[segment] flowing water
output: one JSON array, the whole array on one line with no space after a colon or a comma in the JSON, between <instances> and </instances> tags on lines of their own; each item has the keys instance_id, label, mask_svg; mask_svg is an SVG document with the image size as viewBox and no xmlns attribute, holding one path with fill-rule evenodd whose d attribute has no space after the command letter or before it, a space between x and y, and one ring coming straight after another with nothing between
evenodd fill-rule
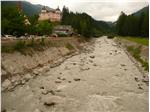
<instances>
[{"instance_id":1,"label":"flowing water","mask_svg":"<svg viewBox=\"0 0 150 112\"><path fill-rule=\"evenodd\" d=\"M135 65L129 58L122 48L118 47L112 39L107 39L106 37L102 37L95 40L94 44L88 47L89 52L84 52L68 59L59 66L54 68L50 68L49 71L44 72L40 75L33 79L29 80L26 84L17 86L13 91L6 92L2 92L2 108L4 112L148 112L148 87L142 80L143 77L142 74Z\"/></svg>"}]
</instances>

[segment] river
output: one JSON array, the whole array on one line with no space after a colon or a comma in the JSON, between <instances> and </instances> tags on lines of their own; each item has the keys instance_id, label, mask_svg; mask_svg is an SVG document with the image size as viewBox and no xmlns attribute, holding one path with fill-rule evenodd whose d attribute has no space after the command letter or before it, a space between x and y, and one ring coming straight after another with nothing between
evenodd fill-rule
<instances>
[{"instance_id":1,"label":"river","mask_svg":"<svg viewBox=\"0 0 150 112\"><path fill-rule=\"evenodd\" d=\"M60 65L54 68L52 68L38 76L30 80L26 84L17 86L13 91L2 92L2 106L3 112L148 112L148 86L142 81L143 75L135 65L130 59L123 49L116 44L113 39L107 39L106 37L96 38L94 44L88 47L89 51L80 54L72 57L68 59Z\"/></svg>"}]
</instances>

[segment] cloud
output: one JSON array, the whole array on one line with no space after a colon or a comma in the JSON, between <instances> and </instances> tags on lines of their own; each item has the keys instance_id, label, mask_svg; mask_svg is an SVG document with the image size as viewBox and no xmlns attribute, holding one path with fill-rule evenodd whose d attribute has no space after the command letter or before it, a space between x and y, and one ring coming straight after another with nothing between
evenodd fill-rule
<instances>
[{"instance_id":1,"label":"cloud","mask_svg":"<svg viewBox=\"0 0 150 112\"><path fill-rule=\"evenodd\" d=\"M144 7L148 5L148 0L104 0L92 0L92 3L91 0L58 0L44 0L44 3L43 0L26 0L28 1L35 4L39 4L46 5L52 8L57 8L57 6L60 6L61 10L64 5L70 8L68 9L74 12L85 12L93 17L94 19L99 20L112 21L116 21L118 17L119 16L121 11L125 12L126 14L130 14L139 10Z\"/></svg>"}]
</instances>

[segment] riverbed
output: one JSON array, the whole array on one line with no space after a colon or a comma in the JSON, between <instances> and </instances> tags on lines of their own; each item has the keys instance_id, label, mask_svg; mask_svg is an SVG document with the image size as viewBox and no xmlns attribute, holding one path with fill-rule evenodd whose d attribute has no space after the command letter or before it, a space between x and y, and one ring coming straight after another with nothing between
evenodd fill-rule
<instances>
[{"instance_id":1,"label":"riverbed","mask_svg":"<svg viewBox=\"0 0 150 112\"><path fill-rule=\"evenodd\" d=\"M131 60L123 49L116 44L113 39L107 39L106 36L95 39L93 44L88 46L87 51L83 51L83 53L79 54L68 59L60 65L54 68L51 68L47 71L45 71L40 75L30 80L26 83L18 86L11 91L2 92L2 108L3 112L148 112L148 86L143 79L143 75L140 71Z\"/></svg>"}]
</instances>

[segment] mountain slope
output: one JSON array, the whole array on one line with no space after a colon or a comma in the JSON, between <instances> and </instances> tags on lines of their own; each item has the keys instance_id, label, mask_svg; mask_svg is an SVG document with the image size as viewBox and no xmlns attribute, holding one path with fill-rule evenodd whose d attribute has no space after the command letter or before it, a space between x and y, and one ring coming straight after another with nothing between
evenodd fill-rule
<instances>
[{"instance_id":1,"label":"mountain slope","mask_svg":"<svg viewBox=\"0 0 150 112\"><path fill-rule=\"evenodd\" d=\"M124 36L135 36L148 37L149 35L149 6L145 7L142 9L130 15L126 15L126 14L122 12L118 20L117 19L116 29L118 34Z\"/></svg>"},{"instance_id":2,"label":"mountain slope","mask_svg":"<svg viewBox=\"0 0 150 112\"><path fill-rule=\"evenodd\" d=\"M149 13L149 6L147 6L134 13L131 15L138 16L139 16L143 13Z\"/></svg>"},{"instance_id":3,"label":"mountain slope","mask_svg":"<svg viewBox=\"0 0 150 112\"><path fill-rule=\"evenodd\" d=\"M40 14L39 13L41 10L43 6L44 5L38 5L40 4L36 5L32 4L29 2L25 1L21 1L22 9L25 14L29 16L32 16L36 14ZM18 1L2 1L1 4L3 6L17 6ZM47 6L46 7L50 10L53 8L50 8Z\"/></svg>"}]
</instances>

